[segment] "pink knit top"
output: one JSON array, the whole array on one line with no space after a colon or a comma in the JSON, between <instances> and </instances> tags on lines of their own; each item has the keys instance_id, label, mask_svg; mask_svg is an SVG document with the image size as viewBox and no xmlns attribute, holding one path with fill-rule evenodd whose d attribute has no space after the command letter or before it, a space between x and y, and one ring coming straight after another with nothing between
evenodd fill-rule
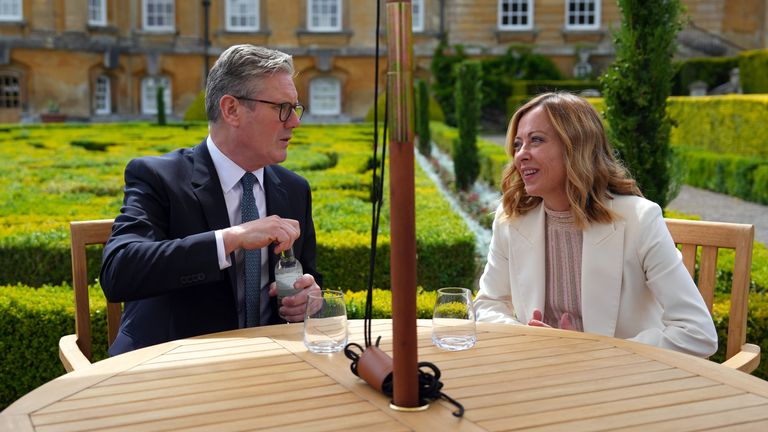
<instances>
[{"instance_id":1,"label":"pink knit top","mask_svg":"<svg viewBox=\"0 0 768 432\"><path fill-rule=\"evenodd\" d=\"M583 326L581 304L581 274L583 234L581 230L576 227L574 218L569 210L561 212L550 210L545 207L546 219L546 273L544 323L559 329L561 316L566 312L570 314L572 322L579 331L583 331Z\"/></svg>"}]
</instances>

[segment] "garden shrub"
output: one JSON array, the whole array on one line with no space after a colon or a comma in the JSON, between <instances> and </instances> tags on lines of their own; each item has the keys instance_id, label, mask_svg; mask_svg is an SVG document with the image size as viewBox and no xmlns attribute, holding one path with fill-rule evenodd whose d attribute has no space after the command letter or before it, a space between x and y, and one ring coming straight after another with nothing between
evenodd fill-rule
<instances>
[{"instance_id":1,"label":"garden shrub","mask_svg":"<svg viewBox=\"0 0 768 432\"><path fill-rule=\"evenodd\" d=\"M477 142L479 163L480 167L479 178L492 186L499 187L501 180L501 174L504 167L510 160L503 147L493 142L478 138ZM431 131L434 143L443 153L450 154L452 151L453 142L458 138L458 130L442 123L431 122Z\"/></svg>"},{"instance_id":2,"label":"garden shrub","mask_svg":"<svg viewBox=\"0 0 768 432\"><path fill-rule=\"evenodd\" d=\"M456 126L456 122L454 98L454 91L456 80L454 73L455 66L466 59L462 45L456 45L451 49L448 45L441 41L436 48L430 66L433 80L432 87L434 97L444 113L445 121L448 125Z\"/></svg>"},{"instance_id":3,"label":"garden shrub","mask_svg":"<svg viewBox=\"0 0 768 432\"><path fill-rule=\"evenodd\" d=\"M205 92L201 90L187 109L184 114L183 119L185 121L207 121L207 115L205 103Z\"/></svg>"},{"instance_id":4,"label":"garden shrub","mask_svg":"<svg viewBox=\"0 0 768 432\"><path fill-rule=\"evenodd\" d=\"M68 285L60 286L45 286L38 288L19 285L15 286L0 286L0 373L0 411L26 393L65 372L58 355L58 340L65 335L74 333L75 322L74 315L74 296L72 290ZM94 362L106 357L106 303L99 286L90 287L92 330L94 341Z\"/></svg>"},{"instance_id":5,"label":"garden shrub","mask_svg":"<svg viewBox=\"0 0 768 432\"><path fill-rule=\"evenodd\" d=\"M421 154L427 157L429 157L431 153L431 145L430 120L428 87L426 81L420 80L417 85L416 110L415 120L416 126L416 133L418 137L418 149Z\"/></svg>"},{"instance_id":6,"label":"garden shrub","mask_svg":"<svg viewBox=\"0 0 768 432\"><path fill-rule=\"evenodd\" d=\"M0 284L22 284L36 286L72 281L69 252L69 221L114 218L119 212L122 200L123 169L129 159L140 155L157 154L200 142L207 132L205 123L161 127L145 124L113 125L94 125L90 128L11 128L0 136L8 135L9 144L0 147L0 199ZM367 277L360 277L359 273L366 274L370 233L371 155L370 147L372 132L369 125L304 126L295 130L288 158L283 165L305 176L313 188L313 210L318 242L318 267L328 287L342 286L351 289L364 289ZM421 169L416 168L416 186L417 242L419 283L428 289L455 284L471 285L476 272L473 235ZM380 286L389 286L389 210L385 200L379 239L382 249L375 279ZM92 152L67 144L78 137L92 138L103 134L102 140L116 143L105 152ZM88 247L89 281L98 278L101 248ZM44 149L22 145L27 140L44 141ZM442 270L448 258L456 261L446 272Z\"/></svg>"},{"instance_id":7,"label":"garden shrub","mask_svg":"<svg viewBox=\"0 0 768 432\"><path fill-rule=\"evenodd\" d=\"M739 54L740 82L744 93L768 93L768 57L768 49L762 49L758 50L744 51Z\"/></svg>"},{"instance_id":8,"label":"garden shrub","mask_svg":"<svg viewBox=\"0 0 768 432\"><path fill-rule=\"evenodd\" d=\"M687 174L684 183L697 187L741 198L745 200L760 202L762 194L765 194L765 179L763 174L768 167L768 159L764 159L725 153L717 153L704 150L682 147L678 147L677 151L686 168Z\"/></svg>"},{"instance_id":9,"label":"garden shrub","mask_svg":"<svg viewBox=\"0 0 768 432\"><path fill-rule=\"evenodd\" d=\"M682 5L676 0L619 0L621 19L620 29L614 34L616 58L602 79L610 141L617 149L623 162L646 197L664 207L672 199L668 166L670 159L670 122L666 112L666 102L671 90L671 83L674 71L670 60L674 50L674 40L681 26Z\"/></svg>"},{"instance_id":10,"label":"garden shrub","mask_svg":"<svg viewBox=\"0 0 768 432\"><path fill-rule=\"evenodd\" d=\"M459 64L456 71L458 79L455 89L455 111L459 134L458 139L454 141L452 155L454 163L454 169L456 188L460 190L466 190L473 185L479 174L479 166L477 144L478 124L480 116L481 98L480 88L481 84L481 67L478 61L466 61Z\"/></svg>"},{"instance_id":11,"label":"garden shrub","mask_svg":"<svg viewBox=\"0 0 768 432\"><path fill-rule=\"evenodd\" d=\"M739 66L739 62L738 57L706 57L702 58L692 58L674 63L676 71L673 81L672 94L679 96L688 96L690 92L689 86L696 81L702 81L706 83L709 90L719 85L729 82L731 70Z\"/></svg>"},{"instance_id":12,"label":"garden shrub","mask_svg":"<svg viewBox=\"0 0 768 432\"><path fill-rule=\"evenodd\" d=\"M445 116L441 107L432 94L428 94L429 100L429 119L432 121L441 122L445 122ZM377 99L379 123L384 121L386 96L384 92L382 92ZM368 110L364 119L367 122L373 122L374 118L374 110L373 104Z\"/></svg>"},{"instance_id":13,"label":"garden shrub","mask_svg":"<svg viewBox=\"0 0 768 432\"><path fill-rule=\"evenodd\" d=\"M673 146L696 147L719 153L727 153L768 158L768 148L765 144L765 137L768 133L768 124L765 120L768 116L768 95L725 95L723 96L686 97L670 97L667 105L668 113L674 124L670 134L670 140Z\"/></svg>"}]
</instances>

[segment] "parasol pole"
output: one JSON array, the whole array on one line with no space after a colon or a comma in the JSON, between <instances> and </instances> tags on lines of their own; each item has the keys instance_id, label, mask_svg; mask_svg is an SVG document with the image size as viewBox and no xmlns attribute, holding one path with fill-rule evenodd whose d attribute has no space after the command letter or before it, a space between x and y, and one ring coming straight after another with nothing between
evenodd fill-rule
<instances>
[{"instance_id":1,"label":"parasol pole","mask_svg":"<svg viewBox=\"0 0 768 432\"><path fill-rule=\"evenodd\" d=\"M388 52L388 72L387 77L389 102L390 190L391 275L393 350L393 409L419 408L418 363L416 320L416 261L414 167L413 98L412 0L386 0Z\"/></svg>"}]
</instances>

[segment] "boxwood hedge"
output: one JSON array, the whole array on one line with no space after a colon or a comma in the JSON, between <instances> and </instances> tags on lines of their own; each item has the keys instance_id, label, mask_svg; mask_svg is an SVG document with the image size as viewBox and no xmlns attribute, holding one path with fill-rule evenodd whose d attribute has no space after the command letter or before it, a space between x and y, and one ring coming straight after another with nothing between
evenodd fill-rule
<instances>
[{"instance_id":1,"label":"boxwood hedge","mask_svg":"<svg viewBox=\"0 0 768 432\"><path fill-rule=\"evenodd\" d=\"M33 286L71 281L68 230L70 220L111 218L118 214L122 200L122 173L125 165L132 157L165 153L175 148L193 145L201 141L207 132L205 123L191 123L162 127L141 123L123 125L11 126L0 131L0 284L23 284ZM367 279L370 220L371 151L372 133L369 125L338 125L334 126L305 126L295 130L285 166L304 175L312 185L318 244L318 268L324 273L326 287L363 288ZM429 289L447 285L472 286L477 270L473 235L422 171L416 167L416 195L418 270L419 284ZM389 286L389 209L385 199L379 238L380 250L375 280L376 286ZM101 249L96 247L88 251L90 279L97 278ZM106 146L82 146L85 141L110 143Z\"/></svg>"}]
</instances>

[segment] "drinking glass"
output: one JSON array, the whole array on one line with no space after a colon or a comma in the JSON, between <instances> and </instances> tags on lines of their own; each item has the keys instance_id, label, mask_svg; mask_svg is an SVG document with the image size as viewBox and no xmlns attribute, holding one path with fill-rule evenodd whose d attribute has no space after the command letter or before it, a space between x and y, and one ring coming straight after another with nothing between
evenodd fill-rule
<instances>
[{"instance_id":1,"label":"drinking glass","mask_svg":"<svg viewBox=\"0 0 768 432\"><path fill-rule=\"evenodd\" d=\"M432 323L432 341L439 348L452 351L469 349L476 344L475 314L472 302L472 294L470 289L454 287L438 288Z\"/></svg>"},{"instance_id":2,"label":"drinking glass","mask_svg":"<svg viewBox=\"0 0 768 432\"><path fill-rule=\"evenodd\" d=\"M347 343L347 318L344 297L342 291L328 290L324 290L309 293L304 322L304 343L308 350L315 353L334 353L342 350Z\"/></svg>"}]
</instances>

